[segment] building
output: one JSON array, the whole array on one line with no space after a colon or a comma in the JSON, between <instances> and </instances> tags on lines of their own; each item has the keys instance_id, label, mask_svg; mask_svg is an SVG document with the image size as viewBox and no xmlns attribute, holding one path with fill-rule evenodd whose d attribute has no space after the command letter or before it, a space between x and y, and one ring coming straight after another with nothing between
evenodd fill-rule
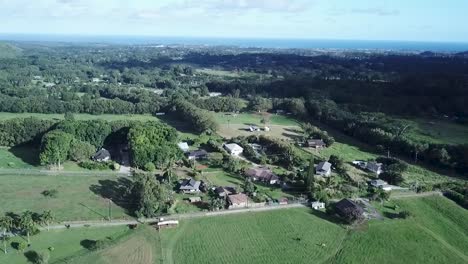
<instances>
[{"instance_id":1,"label":"building","mask_svg":"<svg viewBox=\"0 0 468 264\"><path fill-rule=\"evenodd\" d=\"M230 209L240 208L244 208L248 206L248 196L242 193L238 193L240 194L236 194L230 195L228 196L229 208Z\"/></svg>"},{"instance_id":2,"label":"building","mask_svg":"<svg viewBox=\"0 0 468 264\"><path fill-rule=\"evenodd\" d=\"M331 174L331 163L327 162L321 162L317 165L316 170L316 174L319 175L326 177L330 176Z\"/></svg>"},{"instance_id":3,"label":"building","mask_svg":"<svg viewBox=\"0 0 468 264\"><path fill-rule=\"evenodd\" d=\"M184 153L189 151L189 147L187 142L181 142L177 144L178 146Z\"/></svg>"},{"instance_id":4,"label":"building","mask_svg":"<svg viewBox=\"0 0 468 264\"><path fill-rule=\"evenodd\" d=\"M270 184L278 184L280 181L278 176L272 172L269 168L263 167L255 167L248 169L245 173L245 175L250 178L254 181L258 181Z\"/></svg>"},{"instance_id":5,"label":"building","mask_svg":"<svg viewBox=\"0 0 468 264\"><path fill-rule=\"evenodd\" d=\"M247 129L251 132L260 132L261 130L259 127L255 126L249 126L249 129Z\"/></svg>"},{"instance_id":6,"label":"building","mask_svg":"<svg viewBox=\"0 0 468 264\"><path fill-rule=\"evenodd\" d=\"M102 148L94 154L92 158L94 161L101 162L105 162L110 160L111 158L110 152L107 150L103 148Z\"/></svg>"},{"instance_id":7,"label":"building","mask_svg":"<svg viewBox=\"0 0 468 264\"><path fill-rule=\"evenodd\" d=\"M179 191L183 193L195 193L200 192L200 186L201 182L199 181L195 181L194 179L190 178L188 179L182 180L180 183Z\"/></svg>"},{"instance_id":8,"label":"building","mask_svg":"<svg viewBox=\"0 0 468 264\"><path fill-rule=\"evenodd\" d=\"M271 128L267 126L265 126L264 129L265 132L270 132L271 130Z\"/></svg>"},{"instance_id":9,"label":"building","mask_svg":"<svg viewBox=\"0 0 468 264\"><path fill-rule=\"evenodd\" d=\"M223 198L233 194L236 194L236 191L234 187L218 187L214 189L214 192L219 196L217 197Z\"/></svg>"},{"instance_id":10,"label":"building","mask_svg":"<svg viewBox=\"0 0 468 264\"><path fill-rule=\"evenodd\" d=\"M392 187L385 181L378 179L370 181L370 185L376 188L378 188L382 189L386 191L391 191L392 189Z\"/></svg>"},{"instance_id":11,"label":"building","mask_svg":"<svg viewBox=\"0 0 468 264\"><path fill-rule=\"evenodd\" d=\"M322 139L310 139L306 142L308 147L317 149L321 149L326 147L326 145Z\"/></svg>"},{"instance_id":12,"label":"building","mask_svg":"<svg viewBox=\"0 0 468 264\"><path fill-rule=\"evenodd\" d=\"M349 199L343 199L338 202L335 205L336 212L342 217L343 217L349 220L350 216L357 217L362 217L364 214L364 209L359 205L353 201Z\"/></svg>"},{"instance_id":13,"label":"building","mask_svg":"<svg viewBox=\"0 0 468 264\"><path fill-rule=\"evenodd\" d=\"M202 201L201 198L202 197L189 197L188 199L190 203L197 203Z\"/></svg>"},{"instance_id":14,"label":"building","mask_svg":"<svg viewBox=\"0 0 468 264\"><path fill-rule=\"evenodd\" d=\"M238 156L243 153L243 148L239 146L240 145L233 143L229 143L231 144L224 144L224 148L230 155L234 156Z\"/></svg>"},{"instance_id":15,"label":"building","mask_svg":"<svg viewBox=\"0 0 468 264\"><path fill-rule=\"evenodd\" d=\"M325 203L317 201L315 201L311 203L311 207L315 210L325 209Z\"/></svg>"},{"instance_id":16,"label":"building","mask_svg":"<svg viewBox=\"0 0 468 264\"><path fill-rule=\"evenodd\" d=\"M216 92L210 92L209 95L209 97L217 97L222 96L222 93Z\"/></svg>"},{"instance_id":17,"label":"building","mask_svg":"<svg viewBox=\"0 0 468 264\"><path fill-rule=\"evenodd\" d=\"M198 150L192 151L188 153L187 154L187 158L190 160L199 160L206 159L208 156L208 152L202 149Z\"/></svg>"},{"instance_id":18,"label":"building","mask_svg":"<svg viewBox=\"0 0 468 264\"><path fill-rule=\"evenodd\" d=\"M289 201L288 198L282 197L284 198L280 198L278 201L279 205L287 205Z\"/></svg>"},{"instance_id":19,"label":"building","mask_svg":"<svg viewBox=\"0 0 468 264\"><path fill-rule=\"evenodd\" d=\"M366 169L377 174L378 175L382 173L383 171L382 169L383 165L382 163L370 162L369 161L366 165Z\"/></svg>"}]
</instances>

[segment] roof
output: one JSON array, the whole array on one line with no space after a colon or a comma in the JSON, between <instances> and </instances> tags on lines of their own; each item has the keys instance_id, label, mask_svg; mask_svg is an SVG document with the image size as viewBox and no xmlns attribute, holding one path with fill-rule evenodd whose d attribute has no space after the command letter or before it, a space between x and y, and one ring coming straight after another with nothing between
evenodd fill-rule
<instances>
[{"instance_id":1,"label":"roof","mask_svg":"<svg viewBox=\"0 0 468 264\"><path fill-rule=\"evenodd\" d=\"M186 142L181 142L177 144L178 146L181 150L185 151L189 149L188 143Z\"/></svg>"},{"instance_id":2,"label":"roof","mask_svg":"<svg viewBox=\"0 0 468 264\"><path fill-rule=\"evenodd\" d=\"M199 189L200 183L202 182L198 181L193 180L195 179L190 178L188 179L186 179L181 182L181 185L179 189L184 190L195 190Z\"/></svg>"},{"instance_id":3,"label":"roof","mask_svg":"<svg viewBox=\"0 0 468 264\"><path fill-rule=\"evenodd\" d=\"M349 199L346 198L341 200L335 204L335 208L340 211L340 212L345 213L351 210L356 210L362 214L364 211L361 206L360 206L353 201Z\"/></svg>"},{"instance_id":4,"label":"roof","mask_svg":"<svg viewBox=\"0 0 468 264\"><path fill-rule=\"evenodd\" d=\"M388 185L388 183L387 182L380 179L376 179L378 180L373 180L371 181L371 185L377 186L381 186Z\"/></svg>"},{"instance_id":5,"label":"roof","mask_svg":"<svg viewBox=\"0 0 468 264\"><path fill-rule=\"evenodd\" d=\"M248 201L248 196L242 193L237 194L229 195L228 198L231 204L238 204L247 203Z\"/></svg>"},{"instance_id":6,"label":"roof","mask_svg":"<svg viewBox=\"0 0 468 264\"><path fill-rule=\"evenodd\" d=\"M307 144L310 145L320 146L324 146L326 145L322 139L309 139L308 141L307 139Z\"/></svg>"},{"instance_id":7,"label":"roof","mask_svg":"<svg viewBox=\"0 0 468 264\"><path fill-rule=\"evenodd\" d=\"M370 162L368 162L366 166L366 168L372 171L379 171L377 170L381 169L382 165L382 163Z\"/></svg>"},{"instance_id":8,"label":"roof","mask_svg":"<svg viewBox=\"0 0 468 264\"><path fill-rule=\"evenodd\" d=\"M197 150L189 152L188 156L191 157L197 157L204 156L208 155L208 152L202 149L198 150Z\"/></svg>"},{"instance_id":9,"label":"roof","mask_svg":"<svg viewBox=\"0 0 468 264\"><path fill-rule=\"evenodd\" d=\"M108 158L110 158L110 152L107 150L103 148L98 151L97 151L93 157L93 159L98 160Z\"/></svg>"},{"instance_id":10,"label":"roof","mask_svg":"<svg viewBox=\"0 0 468 264\"><path fill-rule=\"evenodd\" d=\"M233 143L229 143L231 144L225 144L224 147L230 151L232 152L233 151L243 151L243 148L238 145L239 144Z\"/></svg>"},{"instance_id":11,"label":"roof","mask_svg":"<svg viewBox=\"0 0 468 264\"><path fill-rule=\"evenodd\" d=\"M271 181L272 180L277 180L280 178L269 169L264 167L255 167L257 168L252 168L247 170L245 173L247 176L261 180Z\"/></svg>"},{"instance_id":12,"label":"roof","mask_svg":"<svg viewBox=\"0 0 468 264\"><path fill-rule=\"evenodd\" d=\"M317 165L316 169L319 170L323 171L327 171L331 170L331 168L332 164L328 162L321 162Z\"/></svg>"},{"instance_id":13,"label":"roof","mask_svg":"<svg viewBox=\"0 0 468 264\"><path fill-rule=\"evenodd\" d=\"M229 195L235 193L236 191L234 187L224 187L218 186L220 187L216 187L214 191L218 194L225 193L227 193Z\"/></svg>"}]
</instances>

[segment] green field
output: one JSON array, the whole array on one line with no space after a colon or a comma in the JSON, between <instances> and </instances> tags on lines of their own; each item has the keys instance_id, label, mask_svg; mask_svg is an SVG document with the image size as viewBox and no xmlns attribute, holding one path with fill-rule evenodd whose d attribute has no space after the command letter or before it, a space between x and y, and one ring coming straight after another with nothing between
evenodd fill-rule
<instances>
[{"instance_id":1,"label":"green field","mask_svg":"<svg viewBox=\"0 0 468 264\"><path fill-rule=\"evenodd\" d=\"M417 119L401 119L402 121L411 123L411 127L406 135L410 138L416 141L422 141L431 143L444 144L464 144L468 143L468 126L466 125L456 124L456 123L443 120Z\"/></svg>"},{"instance_id":2,"label":"green field","mask_svg":"<svg viewBox=\"0 0 468 264\"><path fill-rule=\"evenodd\" d=\"M214 113L217 121L222 125L227 124L254 124L259 126L261 125L262 115L259 113L242 113L235 115L223 113ZM291 126L297 126L300 124L295 120L283 115L267 114L270 118L269 123L270 125Z\"/></svg>"},{"instance_id":3,"label":"green field","mask_svg":"<svg viewBox=\"0 0 468 264\"><path fill-rule=\"evenodd\" d=\"M67 220L98 220L103 219L108 216L108 200L102 197L101 193L114 196L118 195L118 190L116 184L118 180L116 177L102 176L82 176L78 175L64 176L24 175L19 174L15 175L0 175L0 199L1 203L0 210L0 214L7 212L12 212L19 213L25 210L29 210L35 212L41 212L45 210L51 210L58 221ZM124 209L114 204L111 209L113 218L129 218ZM57 198L49 198L42 196L41 191L55 189L59 192Z\"/></svg>"},{"instance_id":4,"label":"green field","mask_svg":"<svg viewBox=\"0 0 468 264\"><path fill-rule=\"evenodd\" d=\"M150 115L139 115L133 114L123 115L101 114L102 115L80 114L74 114L75 119L80 120L93 120L100 119L108 121L125 120L131 120L150 121L159 120L155 117ZM64 119L64 114L52 114L30 113L12 113L0 112L0 120L6 120L14 118L21 118L34 117L40 119L55 120L59 120Z\"/></svg>"},{"instance_id":5,"label":"green field","mask_svg":"<svg viewBox=\"0 0 468 264\"><path fill-rule=\"evenodd\" d=\"M90 228L84 228L65 230L58 230L44 231L37 235L31 237L31 247L25 251L33 250L39 252L49 251L50 259L49 263L68 263L63 260L76 256L89 254L89 250L84 248L81 244L82 241L87 240L105 239L106 237L110 237L114 239L124 236L129 232L127 227ZM29 263L25 255L10 246L8 249L8 254L4 255L2 250L0 254L0 263L11 264L24 264ZM25 241L23 237L14 237L9 241L10 245L13 242ZM54 247L53 251L48 250L49 247ZM91 264L95 262L87 262Z\"/></svg>"},{"instance_id":6,"label":"green field","mask_svg":"<svg viewBox=\"0 0 468 264\"><path fill-rule=\"evenodd\" d=\"M466 263L468 256L463 252L468 252L468 241L466 237L468 230L468 212L447 199L439 197L415 198L398 202L401 208L410 210L415 216L407 220L391 219L387 218L383 221L372 220L366 228L349 231L312 213L307 209L291 209L260 213L187 220L176 229L162 231L161 236L165 263Z\"/></svg>"}]
</instances>

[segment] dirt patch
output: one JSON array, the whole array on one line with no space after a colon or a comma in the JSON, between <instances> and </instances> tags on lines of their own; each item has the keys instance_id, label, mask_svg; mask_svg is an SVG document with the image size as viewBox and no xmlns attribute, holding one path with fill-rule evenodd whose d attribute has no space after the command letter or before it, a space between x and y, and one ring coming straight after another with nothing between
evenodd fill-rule
<instances>
[{"instance_id":1,"label":"dirt patch","mask_svg":"<svg viewBox=\"0 0 468 264\"><path fill-rule=\"evenodd\" d=\"M107 250L103 252L102 256L106 263L111 264L126 264L131 263L146 264L150 264L154 263L153 258L153 254L152 247L151 243L141 236L136 236Z\"/></svg>"}]
</instances>

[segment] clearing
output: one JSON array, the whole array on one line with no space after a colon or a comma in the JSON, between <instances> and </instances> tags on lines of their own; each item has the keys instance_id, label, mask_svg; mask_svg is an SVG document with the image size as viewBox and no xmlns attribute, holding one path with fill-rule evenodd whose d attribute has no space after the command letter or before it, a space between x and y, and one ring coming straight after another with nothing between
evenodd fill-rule
<instances>
[{"instance_id":1,"label":"clearing","mask_svg":"<svg viewBox=\"0 0 468 264\"><path fill-rule=\"evenodd\" d=\"M434 119L430 119L407 118L403 119L398 119L411 124L411 127L406 135L411 139L418 141L423 141L431 143L442 144L464 144L468 143L468 126L466 125L459 124L446 120Z\"/></svg>"}]
</instances>

